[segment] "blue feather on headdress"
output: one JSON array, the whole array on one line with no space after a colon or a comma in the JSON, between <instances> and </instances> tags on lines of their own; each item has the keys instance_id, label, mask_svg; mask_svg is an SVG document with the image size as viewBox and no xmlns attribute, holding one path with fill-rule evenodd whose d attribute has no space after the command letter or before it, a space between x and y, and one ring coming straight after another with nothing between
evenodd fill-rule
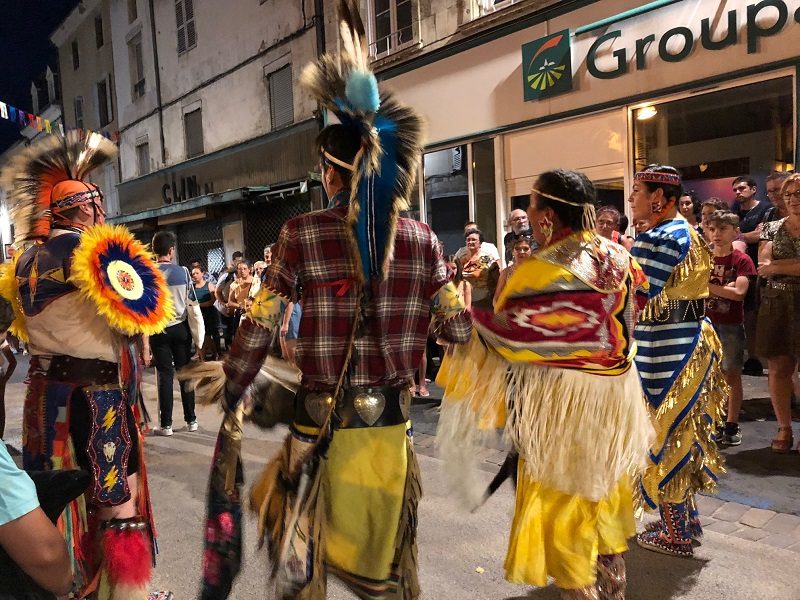
<instances>
[{"instance_id":1,"label":"blue feather on headdress","mask_svg":"<svg viewBox=\"0 0 800 600\"><path fill-rule=\"evenodd\" d=\"M379 115L373 124L377 131L380 146L383 150L378 171L360 179L358 194L360 209L355 227L357 242L362 264L362 270L366 279L380 278L392 224L388 217L392 212L398 166L396 152L396 123Z\"/></svg>"},{"instance_id":2,"label":"blue feather on headdress","mask_svg":"<svg viewBox=\"0 0 800 600\"><path fill-rule=\"evenodd\" d=\"M353 71L347 76L345 90L345 94L353 110L368 113L373 113L377 112L380 106L380 99L377 80L373 73L361 71Z\"/></svg>"}]
</instances>

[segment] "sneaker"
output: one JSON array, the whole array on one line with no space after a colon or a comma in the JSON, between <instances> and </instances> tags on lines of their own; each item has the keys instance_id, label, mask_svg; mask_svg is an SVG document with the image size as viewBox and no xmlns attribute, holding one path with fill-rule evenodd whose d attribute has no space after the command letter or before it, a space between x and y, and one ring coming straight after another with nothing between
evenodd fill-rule
<instances>
[{"instance_id":1,"label":"sneaker","mask_svg":"<svg viewBox=\"0 0 800 600\"><path fill-rule=\"evenodd\" d=\"M173 434L173 430L171 426L168 426L164 427L158 428L154 430L154 434L160 436L172 436Z\"/></svg>"},{"instance_id":2,"label":"sneaker","mask_svg":"<svg viewBox=\"0 0 800 600\"><path fill-rule=\"evenodd\" d=\"M726 430L722 437L722 444L730 446L737 446L741 444L742 440L742 436L741 429L737 426L735 430L726 428Z\"/></svg>"},{"instance_id":3,"label":"sneaker","mask_svg":"<svg viewBox=\"0 0 800 600\"><path fill-rule=\"evenodd\" d=\"M715 430L711 437L712 441L717 444L721 444L723 442L725 429L724 425L718 425Z\"/></svg>"},{"instance_id":4,"label":"sneaker","mask_svg":"<svg viewBox=\"0 0 800 600\"><path fill-rule=\"evenodd\" d=\"M198 430L198 424L196 420L193 421L188 423L187 426L187 430L190 432L194 432Z\"/></svg>"}]
</instances>

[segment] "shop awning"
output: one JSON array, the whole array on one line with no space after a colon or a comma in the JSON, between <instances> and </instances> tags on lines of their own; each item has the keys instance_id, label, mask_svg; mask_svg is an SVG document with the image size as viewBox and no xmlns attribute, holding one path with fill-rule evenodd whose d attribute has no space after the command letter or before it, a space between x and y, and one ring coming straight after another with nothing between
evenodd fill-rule
<instances>
[{"instance_id":1,"label":"shop awning","mask_svg":"<svg viewBox=\"0 0 800 600\"><path fill-rule=\"evenodd\" d=\"M258 186L256 187L244 187L225 191L225 192L202 195L185 201L169 204L156 208L119 216L108 218L107 222L114 224L121 224L141 221L181 213L195 211L211 205L215 206L256 197L270 192L269 186Z\"/></svg>"}]
</instances>

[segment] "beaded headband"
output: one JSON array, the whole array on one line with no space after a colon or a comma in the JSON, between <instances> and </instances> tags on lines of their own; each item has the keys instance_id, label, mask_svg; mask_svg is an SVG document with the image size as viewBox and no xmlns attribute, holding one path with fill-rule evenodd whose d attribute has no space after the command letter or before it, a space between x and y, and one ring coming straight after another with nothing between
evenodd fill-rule
<instances>
[{"instance_id":1,"label":"beaded headband","mask_svg":"<svg viewBox=\"0 0 800 600\"><path fill-rule=\"evenodd\" d=\"M593 231L596 225L596 212L594 204L590 203L579 203L567 200L541 191L535 188L531 188L531 191L538 195L554 201L577 207L582 209L582 225L584 230Z\"/></svg>"},{"instance_id":2,"label":"beaded headband","mask_svg":"<svg viewBox=\"0 0 800 600\"><path fill-rule=\"evenodd\" d=\"M639 181L676 186L681 187L681 178L677 174L659 171L643 171L641 172L637 172L634 176L634 181Z\"/></svg>"},{"instance_id":3,"label":"beaded headband","mask_svg":"<svg viewBox=\"0 0 800 600\"><path fill-rule=\"evenodd\" d=\"M322 152L323 157L328 161L333 163L351 172L355 172L357 168L356 166L357 160L352 164L347 163L337 158L328 152L324 150Z\"/></svg>"}]
</instances>

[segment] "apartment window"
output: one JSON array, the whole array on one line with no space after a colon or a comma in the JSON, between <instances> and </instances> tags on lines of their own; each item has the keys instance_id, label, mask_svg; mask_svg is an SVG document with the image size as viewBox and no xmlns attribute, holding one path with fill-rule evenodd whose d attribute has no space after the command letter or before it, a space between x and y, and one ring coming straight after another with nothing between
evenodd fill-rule
<instances>
[{"instance_id":1,"label":"apartment window","mask_svg":"<svg viewBox=\"0 0 800 600\"><path fill-rule=\"evenodd\" d=\"M137 0L127 0L128 20L129 24L134 22L138 18L137 4Z\"/></svg>"},{"instance_id":2,"label":"apartment window","mask_svg":"<svg viewBox=\"0 0 800 600\"><path fill-rule=\"evenodd\" d=\"M97 15L95 18L95 30L96 46L99 50L104 44L103 26L102 15Z\"/></svg>"},{"instance_id":3,"label":"apartment window","mask_svg":"<svg viewBox=\"0 0 800 600\"><path fill-rule=\"evenodd\" d=\"M387 54L412 44L414 40L413 27L413 0L372 0L370 4L372 20L372 41L371 48L373 56L379 56Z\"/></svg>"},{"instance_id":4,"label":"apartment window","mask_svg":"<svg viewBox=\"0 0 800 600\"><path fill-rule=\"evenodd\" d=\"M150 164L149 143L146 141L136 144L137 175L141 176L150 173Z\"/></svg>"},{"instance_id":5,"label":"apartment window","mask_svg":"<svg viewBox=\"0 0 800 600\"><path fill-rule=\"evenodd\" d=\"M477 7L476 16L482 16L506 8L514 4L517 4L521 0L477 0Z\"/></svg>"},{"instance_id":6,"label":"apartment window","mask_svg":"<svg viewBox=\"0 0 800 600\"><path fill-rule=\"evenodd\" d=\"M129 52L129 61L132 85L132 98L135 100L144 95L145 89L145 81L143 59L141 34L137 34L128 44Z\"/></svg>"},{"instance_id":7,"label":"apartment window","mask_svg":"<svg viewBox=\"0 0 800 600\"><path fill-rule=\"evenodd\" d=\"M202 109L198 108L184 115L184 122L186 149L186 154L187 158L191 158L203 154L204 150L202 124Z\"/></svg>"},{"instance_id":8,"label":"apartment window","mask_svg":"<svg viewBox=\"0 0 800 600\"><path fill-rule=\"evenodd\" d=\"M290 65L286 65L268 75L268 82L271 120L271 128L276 129L290 125L294 122L293 103L292 70Z\"/></svg>"},{"instance_id":9,"label":"apartment window","mask_svg":"<svg viewBox=\"0 0 800 600\"><path fill-rule=\"evenodd\" d=\"M78 44L77 40L73 40L71 44L72 57L72 61L73 69L76 70L79 68L80 61L79 60L79 53Z\"/></svg>"},{"instance_id":10,"label":"apartment window","mask_svg":"<svg viewBox=\"0 0 800 600\"><path fill-rule=\"evenodd\" d=\"M83 97L77 96L74 100L75 124L76 128L80 129L84 128L84 108Z\"/></svg>"},{"instance_id":11,"label":"apartment window","mask_svg":"<svg viewBox=\"0 0 800 600\"><path fill-rule=\"evenodd\" d=\"M177 29L177 47L178 55L182 55L196 46L197 40L193 7L193 0L175 0L176 23Z\"/></svg>"},{"instance_id":12,"label":"apartment window","mask_svg":"<svg viewBox=\"0 0 800 600\"><path fill-rule=\"evenodd\" d=\"M97 102L100 127L104 127L110 123L113 119L113 109L110 91L110 83L109 78L106 78L96 84L97 90Z\"/></svg>"}]
</instances>

